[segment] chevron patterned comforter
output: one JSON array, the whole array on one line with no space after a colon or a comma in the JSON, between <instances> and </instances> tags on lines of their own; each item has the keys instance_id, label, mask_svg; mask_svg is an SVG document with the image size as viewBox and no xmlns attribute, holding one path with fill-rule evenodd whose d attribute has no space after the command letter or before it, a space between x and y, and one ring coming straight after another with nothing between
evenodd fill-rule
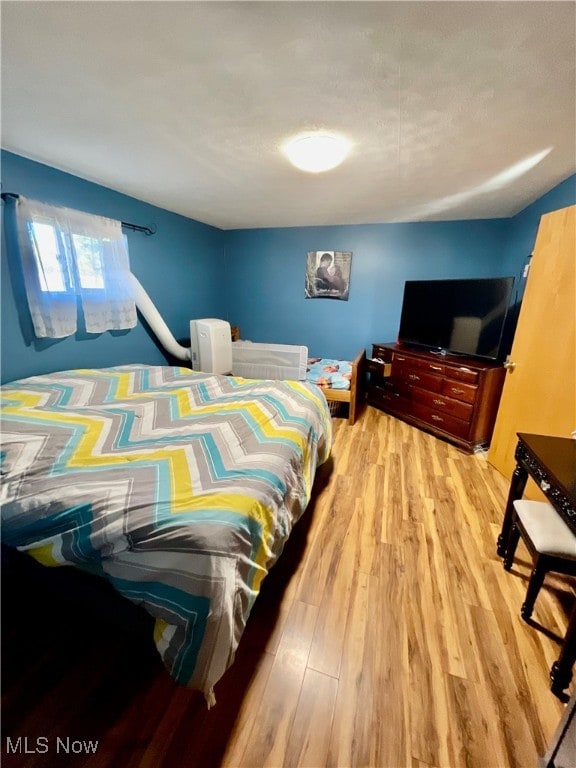
<instances>
[{"instance_id":1,"label":"chevron patterned comforter","mask_svg":"<svg viewBox=\"0 0 576 768\"><path fill-rule=\"evenodd\" d=\"M192 372L186 368L151 366L122 366L108 369L75 370L27 378L2 387L2 538L6 544L27 552L46 566L73 565L104 576L126 598L145 607L155 619L155 643L168 669L176 681L203 691L210 705L214 700L213 686L231 663L263 577L279 556L292 527L307 506L316 467L328 457L331 443L331 424L326 402L317 387L301 382L257 381Z\"/></svg>"}]
</instances>

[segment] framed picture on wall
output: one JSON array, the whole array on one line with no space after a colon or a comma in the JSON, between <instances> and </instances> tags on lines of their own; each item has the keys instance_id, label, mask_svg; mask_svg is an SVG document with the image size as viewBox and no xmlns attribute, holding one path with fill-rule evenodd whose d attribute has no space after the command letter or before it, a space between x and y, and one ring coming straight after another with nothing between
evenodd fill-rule
<instances>
[{"instance_id":1,"label":"framed picture on wall","mask_svg":"<svg viewBox=\"0 0 576 768\"><path fill-rule=\"evenodd\" d=\"M328 298L348 301L352 253L322 250L308 252L307 257L305 285L305 298Z\"/></svg>"}]
</instances>

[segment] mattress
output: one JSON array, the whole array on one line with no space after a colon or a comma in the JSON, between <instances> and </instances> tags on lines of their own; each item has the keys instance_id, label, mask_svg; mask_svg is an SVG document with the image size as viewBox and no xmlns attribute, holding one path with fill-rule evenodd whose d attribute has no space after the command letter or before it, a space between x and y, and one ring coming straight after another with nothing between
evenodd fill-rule
<instances>
[{"instance_id":1,"label":"mattress","mask_svg":"<svg viewBox=\"0 0 576 768\"><path fill-rule=\"evenodd\" d=\"M345 390L349 390L351 385L352 373L352 365L349 361L345 361L325 358L309 358L307 367L306 380L320 387L327 388Z\"/></svg>"},{"instance_id":2,"label":"mattress","mask_svg":"<svg viewBox=\"0 0 576 768\"><path fill-rule=\"evenodd\" d=\"M48 567L71 565L105 577L124 597L144 607L155 619L154 641L170 674L180 683L203 691L210 705L214 700L214 686L230 665L263 579L279 556L291 530L309 502L316 467L327 459L331 444L331 419L322 392L304 381L257 381L193 372L185 368L143 365L68 371L23 379L2 387L2 536L4 543L25 552Z\"/></svg>"}]
</instances>

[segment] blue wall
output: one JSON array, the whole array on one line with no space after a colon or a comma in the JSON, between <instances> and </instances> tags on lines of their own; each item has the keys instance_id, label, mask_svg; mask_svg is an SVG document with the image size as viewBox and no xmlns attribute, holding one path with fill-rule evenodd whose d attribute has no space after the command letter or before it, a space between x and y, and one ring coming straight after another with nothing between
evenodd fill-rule
<instances>
[{"instance_id":1,"label":"blue wall","mask_svg":"<svg viewBox=\"0 0 576 768\"><path fill-rule=\"evenodd\" d=\"M369 352L373 342L395 341L398 332L404 281L410 279L425 279L510 276L516 277L516 298L522 297L524 283L522 268L533 248L540 217L543 213L576 203L576 175L573 175L514 217L509 219L346 226L237 230L226 232L226 268L232 287L228 295L228 318L241 327L242 337L256 341L307 344L311 355L349 358L364 346ZM349 301L304 298L304 278L307 252L318 250L349 251L353 252Z\"/></svg>"},{"instance_id":2,"label":"blue wall","mask_svg":"<svg viewBox=\"0 0 576 768\"><path fill-rule=\"evenodd\" d=\"M408 279L479 277L512 275L517 278L519 296L523 287L521 268L532 251L541 213L576 204L576 176L570 177L512 219L221 231L4 151L1 156L3 190L143 225L156 224L158 233L150 238L140 233L128 233L131 265L177 338L187 338L190 317L222 317L240 326L242 337L265 342L307 344L311 355L352 357L362 346L369 351L373 342L395 340L398 329L404 281ZM64 340L26 340L21 318L27 314L25 308L18 309L18 285L13 283L6 250L2 237L1 312L2 382L33 374L82 366L99 367L132 362L163 364L166 359L153 337L141 323L133 330L87 337L79 334ZM307 251L320 250L352 251L352 264L349 301L304 298L304 282Z\"/></svg>"},{"instance_id":3,"label":"blue wall","mask_svg":"<svg viewBox=\"0 0 576 768\"><path fill-rule=\"evenodd\" d=\"M363 347L370 349L373 342L395 341L397 335L404 282L413 279L502 276L506 274L503 258L503 248L509 225L509 220L476 221L245 230L237 230L226 233L227 270L235 288L229 298L228 310L230 318L241 327L242 337L257 341L306 344L312 356L350 357ZM352 251L349 301L304 298L304 281L307 252L318 250Z\"/></svg>"},{"instance_id":4,"label":"blue wall","mask_svg":"<svg viewBox=\"0 0 576 768\"><path fill-rule=\"evenodd\" d=\"M19 193L32 198L142 225L156 224L157 233L151 237L137 232L127 232L132 270L152 298L176 338L189 337L189 318L211 316L224 317L225 297L218 283L217 264L223 264L223 231L139 201L103 187L7 152L2 152L2 191ZM3 235L1 263L1 313L2 382L25 376L76 367L100 367L135 362L165 365L166 359L154 338L140 320L136 328L123 332L113 332L89 336L80 334L60 340L29 340L25 329L27 313L24 303L14 298L21 295L14 265L10 265Z\"/></svg>"}]
</instances>

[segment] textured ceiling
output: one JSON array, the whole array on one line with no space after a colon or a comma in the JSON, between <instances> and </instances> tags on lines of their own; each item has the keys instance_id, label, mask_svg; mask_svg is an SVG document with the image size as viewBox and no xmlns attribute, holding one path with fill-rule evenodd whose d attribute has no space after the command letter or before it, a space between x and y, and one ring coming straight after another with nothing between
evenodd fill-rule
<instances>
[{"instance_id":1,"label":"textured ceiling","mask_svg":"<svg viewBox=\"0 0 576 768\"><path fill-rule=\"evenodd\" d=\"M225 229L511 216L576 170L576 4L570 2L18 2L3 0L0 5L2 26L2 147L173 211ZM279 149L287 137L316 127L345 133L354 146L345 164L325 174L309 175L290 167Z\"/></svg>"}]
</instances>

